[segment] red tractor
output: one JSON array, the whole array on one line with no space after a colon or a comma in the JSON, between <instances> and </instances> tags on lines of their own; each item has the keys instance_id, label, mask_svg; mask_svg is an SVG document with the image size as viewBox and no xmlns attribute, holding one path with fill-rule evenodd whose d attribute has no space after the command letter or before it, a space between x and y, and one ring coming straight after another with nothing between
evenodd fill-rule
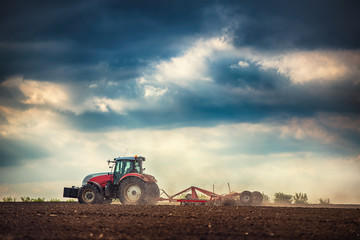
<instances>
[{"instance_id":1,"label":"red tractor","mask_svg":"<svg viewBox=\"0 0 360 240\"><path fill-rule=\"evenodd\" d=\"M111 203L113 199L119 198L121 203L125 205L152 205L156 204L159 198L159 190L156 179L151 175L145 174L143 172L142 163L146 158L139 156L134 157L122 157L114 158L114 160L108 160L108 164L112 163L112 171L108 173L107 172L90 174L84 178L81 187L64 188L63 197L78 198L79 203L92 204L107 204Z\"/></svg>"}]
</instances>

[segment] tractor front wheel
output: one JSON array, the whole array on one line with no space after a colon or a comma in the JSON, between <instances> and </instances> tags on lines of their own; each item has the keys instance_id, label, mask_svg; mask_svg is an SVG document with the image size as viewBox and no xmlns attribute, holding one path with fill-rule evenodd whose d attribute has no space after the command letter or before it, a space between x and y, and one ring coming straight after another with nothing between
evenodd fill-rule
<instances>
[{"instance_id":1,"label":"tractor front wheel","mask_svg":"<svg viewBox=\"0 0 360 240\"><path fill-rule=\"evenodd\" d=\"M89 184L84 186L80 189L80 190L78 194L78 199L79 203L92 204L99 203L101 200L101 195L99 191L95 186Z\"/></svg>"},{"instance_id":2,"label":"tractor front wheel","mask_svg":"<svg viewBox=\"0 0 360 240\"><path fill-rule=\"evenodd\" d=\"M118 195L121 203L124 205L142 205L146 204L146 189L145 182L138 178L133 177L129 177L122 182L120 186Z\"/></svg>"}]
</instances>

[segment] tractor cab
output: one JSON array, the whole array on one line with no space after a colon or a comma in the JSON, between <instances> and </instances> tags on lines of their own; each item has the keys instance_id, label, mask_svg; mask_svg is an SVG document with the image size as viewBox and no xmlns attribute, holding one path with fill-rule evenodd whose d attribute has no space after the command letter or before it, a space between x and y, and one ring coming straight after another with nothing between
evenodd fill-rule
<instances>
[{"instance_id":1,"label":"tractor cab","mask_svg":"<svg viewBox=\"0 0 360 240\"><path fill-rule=\"evenodd\" d=\"M143 173L142 162L146 160L145 159L144 157L140 157L134 156L136 157L124 157L114 158L115 164L113 179L114 184L118 183L123 176L130 173L136 173L141 174Z\"/></svg>"}]
</instances>

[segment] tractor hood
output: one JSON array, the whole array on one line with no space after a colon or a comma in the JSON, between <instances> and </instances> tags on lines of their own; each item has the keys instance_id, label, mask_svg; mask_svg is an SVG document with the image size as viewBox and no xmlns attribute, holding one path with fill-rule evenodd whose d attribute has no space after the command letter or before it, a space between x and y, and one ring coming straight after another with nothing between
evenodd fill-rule
<instances>
[{"instance_id":1,"label":"tractor hood","mask_svg":"<svg viewBox=\"0 0 360 240\"><path fill-rule=\"evenodd\" d=\"M96 177L104 178L104 179L108 180L112 179L113 176L114 175L108 172L102 172L100 173L93 173L88 175L84 178L82 182L82 186L86 185L90 179L92 179ZM101 176L103 177L100 177Z\"/></svg>"}]
</instances>

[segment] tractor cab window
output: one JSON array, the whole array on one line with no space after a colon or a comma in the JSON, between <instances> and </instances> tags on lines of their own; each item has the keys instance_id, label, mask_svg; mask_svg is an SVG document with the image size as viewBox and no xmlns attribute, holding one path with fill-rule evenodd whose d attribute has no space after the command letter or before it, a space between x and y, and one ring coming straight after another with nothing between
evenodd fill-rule
<instances>
[{"instance_id":1,"label":"tractor cab window","mask_svg":"<svg viewBox=\"0 0 360 240\"><path fill-rule=\"evenodd\" d=\"M141 166L142 168L141 162L135 162L134 167L134 168L137 173L141 173Z\"/></svg>"},{"instance_id":2,"label":"tractor cab window","mask_svg":"<svg viewBox=\"0 0 360 240\"><path fill-rule=\"evenodd\" d=\"M142 168L141 170L142 165L141 162L129 161L121 161L116 165L116 169L115 171L121 175L124 175L130 173L141 173Z\"/></svg>"},{"instance_id":3,"label":"tractor cab window","mask_svg":"<svg viewBox=\"0 0 360 240\"><path fill-rule=\"evenodd\" d=\"M117 167L116 171L120 173L120 175L124 175L130 173L132 170L132 163L129 161L121 161L117 166Z\"/></svg>"}]
</instances>

